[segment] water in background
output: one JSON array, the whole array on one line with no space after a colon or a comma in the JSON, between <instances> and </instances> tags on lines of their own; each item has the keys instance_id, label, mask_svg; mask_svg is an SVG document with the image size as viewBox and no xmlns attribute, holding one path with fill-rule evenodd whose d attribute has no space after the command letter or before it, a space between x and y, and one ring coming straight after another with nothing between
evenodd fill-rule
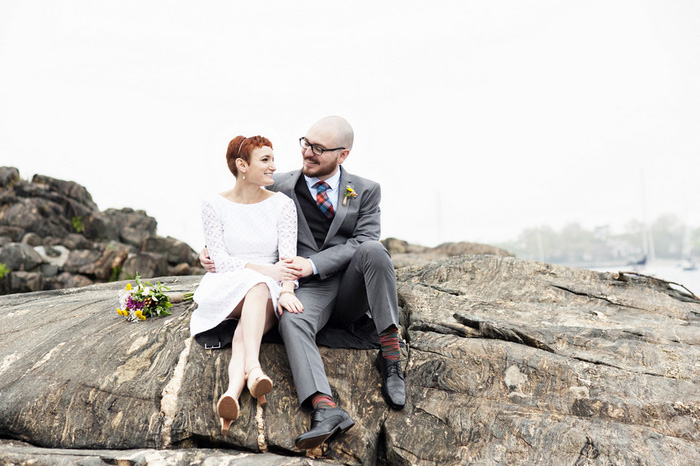
<instances>
[{"instance_id":1,"label":"water in background","mask_svg":"<svg viewBox=\"0 0 700 466\"><path fill-rule=\"evenodd\" d=\"M652 261L643 266L620 265L618 266L592 267L586 267L592 270L604 272L610 272L627 271L636 272L643 275L647 275L662 279L671 282L675 282L683 285L696 295L700 296L700 266L694 270L684 270L678 262L668 261Z\"/></svg>"}]
</instances>

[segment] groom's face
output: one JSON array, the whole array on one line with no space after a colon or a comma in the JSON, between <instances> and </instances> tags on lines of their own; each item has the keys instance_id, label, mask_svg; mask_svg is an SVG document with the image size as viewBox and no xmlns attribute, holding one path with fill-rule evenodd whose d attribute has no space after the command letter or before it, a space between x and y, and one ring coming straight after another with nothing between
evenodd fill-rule
<instances>
[{"instance_id":1,"label":"groom's face","mask_svg":"<svg viewBox=\"0 0 700 466\"><path fill-rule=\"evenodd\" d=\"M321 179L332 176L336 171L339 165L337 152L325 152L320 156L315 155L309 147L308 149L302 151L303 161L302 171L304 175Z\"/></svg>"},{"instance_id":2,"label":"groom's face","mask_svg":"<svg viewBox=\"0 0 700 466\"><path fill-rule=\"evenodd\" d=\"M347 156L349 151L345 150L325 151L321 156L314 154L310 145L307 149L302 149L303 162L302 173L307 176L322 179L326 179L334 174ZM333 132L323 127L312 127L305 136L309 144L318 146L324 149L338 147L337 141L334 141Z\"/></svg>"}]
</instances>

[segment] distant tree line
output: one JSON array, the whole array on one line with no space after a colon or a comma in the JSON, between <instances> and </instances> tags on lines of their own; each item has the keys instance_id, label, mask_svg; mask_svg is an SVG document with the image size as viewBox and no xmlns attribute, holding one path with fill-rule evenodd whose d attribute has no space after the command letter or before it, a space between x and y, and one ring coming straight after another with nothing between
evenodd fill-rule
<instances>
[{"instance_id":1,"label":"distant tree line","mask_svg":"<svg viewBox=\"0 0 700 466\"><path fill-rule=\"evenodd\" d=\"M683 259L700 257L700 228L689 228L674 214L663 214L646 227L641 221L633 220L626 224L622 233L616 234L612 232L609 226L602 226L589 230L584 228L578 223L569 223L558 232L547 226L525 229L516 240L496 245L514 253L518 258L564 264L583 264L630 263L652 254L658 259Z\"/></svg>"}]
</instances>

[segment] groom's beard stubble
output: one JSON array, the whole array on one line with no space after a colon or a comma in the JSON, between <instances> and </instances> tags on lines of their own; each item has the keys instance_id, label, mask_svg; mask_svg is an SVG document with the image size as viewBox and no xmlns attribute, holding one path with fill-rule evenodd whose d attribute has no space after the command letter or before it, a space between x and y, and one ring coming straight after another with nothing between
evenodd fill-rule
<instances>
[{"instance_id":1,"label":"groom's beard stubble","mask_svg":"<svg viewBox=\"0 0 700 466\"><path fill-rule=\"evenodd\" d=\"M304 164L302 170L303 174L309 177L315 177L319 178L330 175L335 172L338 166L337 160L333 160L326 166L318 165L314 165L311 167L309 167ZM308 160L318 163L318 159L313 157L309 157L304 159L304 163Z\"/></svg>"}]
</instances>

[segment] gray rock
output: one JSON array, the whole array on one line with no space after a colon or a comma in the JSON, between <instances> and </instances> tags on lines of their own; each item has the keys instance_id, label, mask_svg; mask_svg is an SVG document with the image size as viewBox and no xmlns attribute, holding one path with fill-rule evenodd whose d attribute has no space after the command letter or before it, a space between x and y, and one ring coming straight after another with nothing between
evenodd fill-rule
<instances>
[{"instance_id":1,"label":"gray rock","mask_svg":"<svg viewBox=\"0 0 700 466\"><path fill-rule=\"evenodd\" d=\"M0 251L0 262L6 265L10 270L17 271L30 271L34 269L43 262L42 257L29 245L22 243L10 243L5 245L4 245Z\"/></svg>"},{"instance_id":2,"label":"gray rock","mask_svg":"<svg viewBox=\"0 0 700 466\"><path fill-rule=\"evenodd\" d=\"M147 232L148 236L155 235L157 226L157 221L153 218L148 216L144 210L136 210L129 208L123 208L121 209L108 209L103 212L117 227L120 231L127 227L136 229Z\"/></svg>"},{"instance_id":3,"label":"gray rock","mask_svg":"<svg viewBox=\"0 0 700 466\"><path fill-rule=\"evenodd\" d=\"M31 232L29 232L24 235L21 241L23 243L33 247L38 246L43 244L43 240L42 239L38 234Z\"/></svg>"},{"instance_id":4,"label":"gray rock","mask_svg":"<svg viewBox=\"0 0 700 466\"><path fill-rule=\"evenodd\" d=\"M147 237L143 244L143 251L157 253L165 257L169 264L179 264L183 263L188 264L192 263L195 259L196 254L188 245L183 242L171 237L164 238L157 236Z\"/></svg>"},{"instance_id":5,"label":"gray rock","mask_svg":"<svg viewBox=\"0 0 700 466\"><path fill-rule=\"evenodd\" d=\"M4 188L8 187L12 184L20 180L20 175L18 169L13 167L0 167L0 188Z\"/></svg>"},{"instance_id":6,"label":"gray rock","mask_svg":"<svg viewBox=\"0 0 700 466\"><path fill-rule=\"evenodd\" d=\"M77 274L73 274L66 272L61 272L56 276L46 277L44 283L44 290L59 290L84 287L94 284L94 281L83 275Z\"/></svg>"},{"instance_id":7,"label":"gray rock","mask_svg":"<svg viewBox=\"0 0 700 466\"><path fill-rule=\"evenodd\" d=\"M61 240L61 244L70 250L79 249L91 249L93 246L93 242L84 237L82 234L72 233L67 235Z\"/></svg>"},{"instance_id":8,"label":"gray rock","mask_svg":"<svg viewBox=\"0 0 700 466\"><path fill-rule=\"evenodd\" d=\"M151 234L147 230L143 230L138 228L130 227L124 227L121 231L120 236L121 240L125 243L136 247L140 250L143 246L144 242Z\"/></svg>"},{"instance_id":9,"label":"gray rock","mask_svg":"<svg viewBox=\"0 0 700 466\"><path fill-rule=\"evenodd\" d=\"M33 181L32 183L24 182L20 182L13 186L14 193L20 197L33 199L37 201L42 200L56 209L56 213L69 219L76 217L89 215L96 207L93 202L87 205L77 200L68 197L63 193L56 190L55 186L43 184L38 184Z\"/></svg>"},{"instance_id":10,"label":"gray rock","mask_svg":"<svg viewBox=\"0 0 700 466\"><path fill-rule=\"evenodd\" d=\"M191 271L192 267L189 264L183 263L171 266L168 266L168 276L181 276L192 275Z\"/></svg>"},{"instance_id":11,"label":"gray rock","mask_svg":"<svg viewBox=\"0 0 700 466\"><path fill-rule=\"evenodd\" d=\"M62 237L74 231L70 219L65 217L64 210L62 206L53 202L39 198L13 198L13 202L6 204L0 208L0 225L13 228L4 231L15 231L14 239L19 240L27 232L34 232L43 237L53 236Z\"/></svg>"},{"instance_id":12,"label":"gray rock","mask_svg":"<svg viewBox=\"0 0 700 466\"><path fill-rule=\"evenodd\" d=\"M85 187L75 182L61 180L38 174L32 178L32 183L41 185L45 185L52 190L57 192L70 199L72 199L85 206L91 211L97 210L97 206L93 201L91 196Z\"/></svg>"},{"instance_id":13,"label":"gray rock","mask_svg":"<svg viewBox=\"0 0 700 466\"><path fill-rule=\"evenodd\" d=\"M403 336L407 344L405 360L408 401L403 411L390 410L379 395L380 378L374 367L375 351L321 348L334 396L356 421L354 428L332 442L324 453L333 463L348 464L696 464L700 463L700 365L700 301L685 290L656 279L630 274L606 274L490 255L460 257L397 270ZM276 384L264 410L245 391L241 398L241 414L227 437L221 437L214 406L226 383L229 351L206 351L188 336L191 303L175 304L172 316L129 324L116 314L117 294L124 282L69 290L0 297L0 433L41 447L113 450L223 447L300 458L292 440L309 426L309 417L299 410L283 345L262 344L260 363ZM176 292L193 291L200 277L160 278Z\"/></svg>"},{"instance_id":14,"label":"gray rock","mask_svg":"<svg viewBox=\"0 0 700 466\"><path fill-rule=\"evenodd\" d=\"M87 190L79 184L36 174L31 182L21 181L18 170L10 167L0 168L0 177L4 183L0 187L0 248L19 241L38 248L47 266L40 269L30 269L29 263L23 266L11 264L16 271L31 270L46 273L45 280L35 280L31 283L44 283L45 289L55 289L63 284L79 285L116 279L120 275L127 278L139 272L144 276L181 275L192 273L201 273L201 269L193 264L195 257L194 251L184 243L173 238L159 238L155 235L157 224L155 219L147 215L145 211L128 208L99 211ZM9 292L9 278L0 289L0 294ZM144 252L136 255L126 263L129 253ZM63 247L73 252L68 255ZM61 250L59 255L51 254Z\"/></svg>"},{"instance_id":15,"label":"gray rock","mask_svg":"<svg viewBox=\"0 0 700 466\"><path fill-rule=\"evenodd\" d=\"M168 271L168 265L166 259L161 255L156 253L140 252L138 253L130 254L124 262L122 268L120 279L127 279L139 275L143 278L150 278L167 275Z\"/></svg>"},{"instance_id":16,"label":"gray rock","mask_svg":"<svg viewBox=\"0 0 700 466\"><path fill-rule=\"evenodd\" d=\"M19 242L24 234L24 230L22 228L9 225L3 225L0 219L0 237L6 238L10 238L11 242ZM0 211L2 210L2 206L0 206ZM0 216L2 215L0 212Z\"/></svg>"},{"instance_id":17,"label":"gray rock","mask_svg":"<svg viewBox=\"0 0 700 466\"><path fill-rule=\"evenodd\" d=\"M44 278L42 274L38 272L14 271L4 276L4 287L8 293L22 293L33 292L43 290L44 284Z\"/></svg>"},{"instance_id":18,"label":"gray rock","mask_svg":"<svg viewBox=\"0 0 700 466\"><path fill-rule=\"evenodd\" d=\"M188 466L196 464L223 466L296 466L333 465L338 463L301 457L293 458L272 453L257 455L246 452L238 452L227 449L189 449L167 450L145 449L129 450L50 449L33 446L24 442L0 439L0 465L29 466L79 465L83 466L130 465L151 465Z\"/></svg>"},{"instance_id":19,"label":"gray rock","mask_svg":"<svg viewBox=\"0 0 700 466\"><path fill-rule=\"evenodd\" d=\"M68 258L63 266L63 270L72 273L78 273L100 281L106 281L112 276L115 260L117 256L116 248L101 246L97 248L88 250L76 250L70 251Z\"/></svg>"},{"instance_id":20,"label":"gray rock","mask_svg":"<svg viewBox=\"0 0 700 466\"><path fill-rule=\"evenodd\" d=\"M58 266L53 264L47 263L45 263L41 265L40 272L43 276L46 279L54 277L58 275L59 271L60 270Z\"/></svg>"},{"instance_id":21,"label":"gray rock","mask_svg":"<svg viewBox=\"0 0 700 466\"><path fill-rule=\"evenodd\" d=\"M43 261L56 267L60 268L64 266L68 259L70 252L66 247L59 245L54 246L36 246L34 249L41 257Z\"/></svg>"},{"instance_id":22,"label":"gray rock","mask_svg":"<svg viewBox=\"0 0 700 466\"><path fill-rule=\"evenodd\" d=\"M83 223L83 230L82 232L86 238L96 241L113 241L119 239L119 230L116 224L110 220L108 216L100 212L93 212L82 219Z\"/></svg>"},{"instance_id":23,"label":"gray rock","mask_svg":"<svg viewBox=\"0 0 700 466\"><path fill-rule=\"evenodd\" d=\"M482 255L480 254L514 257L512 253L503 249L484 244L467 242L449 243L444 243L434 248L430 248L411 244L405 241L399 240L395 238L388 238L381 241L389 252L395 267L399 268L412 265L425 264L432 262L446 259L451 257L463 255Z\"/></svg>"}]
</instances>

